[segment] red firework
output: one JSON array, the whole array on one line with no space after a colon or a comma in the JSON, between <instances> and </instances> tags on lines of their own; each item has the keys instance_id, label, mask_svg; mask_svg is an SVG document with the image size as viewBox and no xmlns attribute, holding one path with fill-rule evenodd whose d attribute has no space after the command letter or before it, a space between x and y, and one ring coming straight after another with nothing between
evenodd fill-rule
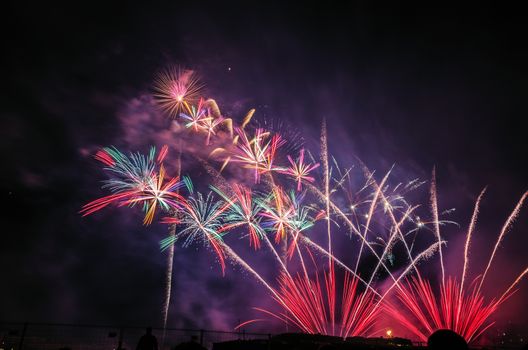
<instances>
[{"instance_id":1,"label":"red firework","mask_svg":"<svg viewBox=\"0 0 528 350\"><path fill-rule=\"evenodd\" d=\"M510 290L499 299L487 302L475 283L461 293L460 285L455 278L449 277L445 284L441 284L439 295L434 293L429 281L419 276L406 279L397 289L397 298L409 313L402 313L400 308L387 303L385 308L392 316L421 340L425 342L432 333L439 329L449 329L461 335L468 343L476 339L494 323L488 319L508 297L515 291Z\"/></svg>"},{"instance_id":2,"label":"red firework","mask_svg":"<svg viewBox=\"0 0 528 350\"><path fill-rule=\"evenodd\" d=\"M344 277L340 311L335 310L335 302L337 294L334 281L336 277L334 269L332 265L329 270L324 273L324 285L321 281L317 273L314 280L306 274L302 275L298 274L294 277L286 273L282 273L278 280L280 286L272 298L286 311L278 314L262 309L256 309L274 317L286 323L295 325L303 332L311 334L320 334L338 336L344 338L352 336L368 336L372 334L372 329L378 319L381 309L377 303L378 299L375 293L370 289L360 292L358 288L359 279L346 271ZM334 325L335 320L339 320L339 328Z\"/></svg>"},{"instance_id":3,"label":"red firework","mask_svg":"<svg viewBox=\"0 0 528 350\"><path fill-rule=\"evenodd\" d=\"M439 329L449 329L459 334L469 343L474 341L495 323L489 320L503 302L515 293L515 287L528 272L528 268L518 275L515 280L500 297L486 301L481 291L482 285L500 243L518 214L525 200L528 196L528 191L523 195L506 221L502 228L484 273L480 275L468 286L464 284L468 263L468 256L470 243L473 231L476 225L480 202L484 194L485 188L477 199L467 234L464 255L464 261L461 284L457 282L456 278L448 277L446 282L443 272L438 294L434 292L430 282L419 275L405 280L396 289L397 298L402 307L386 302L385 310L422 341L426 341L433 332ZM434 187L432 188L433 207L436 208L436 196ZM437 237L441 236L437 226Z\"/></svg>"}]
</instances>

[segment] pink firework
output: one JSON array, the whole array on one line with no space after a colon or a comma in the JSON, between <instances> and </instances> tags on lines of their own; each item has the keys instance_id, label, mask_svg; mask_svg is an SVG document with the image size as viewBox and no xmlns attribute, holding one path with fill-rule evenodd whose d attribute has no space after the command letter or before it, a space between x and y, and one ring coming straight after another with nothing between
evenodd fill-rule
<instances>
[{"instance_id":1,"label":"pink firework","mask_svg":"<svg viewBox=\"0 0 528 350\"><path fill-rule=\"evenodd\" d=\"M191 108L190 106L198 101L200 94L204 87L202 83L198 80L193 71L189 70L185 70L175 67L170 67L158 74L154 82L154 96L161 108L172 117L177 117L179 113L185 110L190 112Z\"/></svg>"},{"instance_id":2,"label":"pink firework","mask_svg":"<svg viewBox=\"0 0 528 350\"><path fill-rule=\"evenodd\" d=\"M299 156L295 161L288 155L287 157L290 164L290 167L283 172L294 178L297 184L297 191L302 191L302 182L305 181L313 183L316 180L308 174L319 167L319 163L312 164L310 163L305 163L304 158L305 150L301 149Z\"/></svg>"}]
</instances>

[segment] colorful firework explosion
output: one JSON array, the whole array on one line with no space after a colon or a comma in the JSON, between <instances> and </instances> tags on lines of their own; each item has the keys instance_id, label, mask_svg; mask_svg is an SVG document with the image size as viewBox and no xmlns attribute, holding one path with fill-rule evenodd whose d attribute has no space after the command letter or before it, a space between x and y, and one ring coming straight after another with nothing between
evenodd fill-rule
<instances>
[{"instance_id":1,"label":"colorful firework explosion","mask_svg":"<svg viewBox=\"0 0 528 350\"><path fill-rule=\"evenodd\" d=\"M154 147L147 155L132 153L128 156L114 148L104 148L96 153L95 158L102 163L110 178L102 185L112 193L87 204L81 210L83 216L92 214L112 204L119 206L143 206L145 226L152 223L158 210L169 213L161 222L172 225L172 233L160 243L162 251L181 241L184 247L199 241L214 252L224 275L228 258L253 276L268 290L282 311L259 310L272 317L293 325L303 332L335 335L343 337L376 334L376 321L385 309L422 340L437 328L450 328L461 334L469 341L474 340L490 326L488 319L506 299L513 294L515 286L528 271L524 271L501 297L486 303L480 290L499 245L519 211L525 194L503 228L480 282L465 286L468 249L478 210L479 197L471 223L466 244L464 270L460 285L454 278L445 276L440 225L450 222L442 219L437 204L434 172L430 191L432 219L426 222L413 214L417 207L408 203L403 195L425 183L416 179L393 186L389 184L390 169L378 183L375 174L360 163L360 172L365 181L357 188L353 187L352 168L342 168L328 152L326 124L321 127L321 163L306 160L305 148L301 148L296 158L284 153L289 148L283 136L260 127L252 128L249 124L255 112L251 109L239 125L222 115L215 101L201 96L203 86L196 78L193 72L170 68L156 77L154 98L168 115L181 121L190 132L205 135L205 148L211 157L202 163L212 176L209 187L213 190L206 195L196 192L189 178L167 177L163 163L167 159L168 147L164 146L157 155ZM226 240L232 232L241 231L249 237L250 246L255 249L268 248L278 268L276 286L265 279L233 250ZM429 259L436 250L440 256L442 281L439 294L434 293L430 283L419 274L416 263ZM355 240L350 240L355 262L350 266L337 257L332 236L343 232ZM236 183L236 179L225 179L221 173L229 163L247 170L254 184L248 187ZM414 253L416 236L420 232L433 232L434 242L419 253ZM318 221L324 221L326 230L326 248L315 242L308 233L316 229ZM394 248L399 243L405 250L403 273L391 270L395 258ZM367 254L377 262L364 279L360 276L361 264ZM391 282L390 287L382 293L375 280L382 272ZM386 301L393 289L407 313ZM318 270L314 253L323 257L327 264L322 276ZM338 295L336 267L343 270L342 295ZM298 260L301 272L295 272L289 262L292 258ZM313 262L315 273L304 263L307 254ZM184 196L178 190L185 185L189 194ZM171 255L168 273L172 273L172 251ZM166 297L166 309L170 300L170 291ZM239 326L262 320L254 319ZM286 158L290 165L280 165ZM415 271L417 276L405 277ZM304 205L307 197L311 205ZM220 162L217 172L214 164ZM411 320L409 314L419 320Z\"/></svg>"}]
</instances>

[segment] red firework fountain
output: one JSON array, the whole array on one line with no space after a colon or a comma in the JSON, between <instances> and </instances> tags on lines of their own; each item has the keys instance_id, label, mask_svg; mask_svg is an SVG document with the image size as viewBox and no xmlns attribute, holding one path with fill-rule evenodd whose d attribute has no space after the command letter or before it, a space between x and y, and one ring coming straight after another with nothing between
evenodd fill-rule
<instances>
[{"instance_id":1,"label":"red firework fountain","mask_svg":"<svg viewBox=\"0 0 528 350\"><path fill-rule=\"evenodd\" d=\"M415 277L408 278L396 287L396 295L400 305L386 303L385 308L390 315L421 340L425 342L432 333L440 329L452 330L462 336L468 343L473 342L495 323L489 320L503 302L515 293L515 287L528 271L527 267L504 292L500 297L487 300L482 293L481 288L487 273L493 261L496 251L505 235L519 212L528 192L523 195L504 224L484 273L478 277L468 286L464 285L467 269L469 247L473 230L475 226L481 199L485 191L485 188L478 197L468 231L464 253L464 264L461 284L453 277L443 278L439 286L439 293L434 292L430 282L419 274ZM432 193L433 212L436 208L436 191L433 180Z\"/></svg>"},{"instance_id":2,"label":"red firework fountain","mask_svg":"<svg viewBox=\"0 0 528 350\"><path fill-rule=\"evenodd\" d=\"M257 309L279 319L284 322L293 324L305 333L312 334L321 334L338 336L344 338L351 336L369 336L381 311L378 307L376 293L368 289L362 292L358 290L359 279L346 271L344 275L343 288L341 303L341 309L338 313L333 306L336 300L337 294L335 287L335 270L331 267L330 270L324 273L324 286L316 273L315 279L297 274L296 278L283 272L279 278L279 287L274 298L286 311L280 314L273 313L262 309ZM338 331L334 324L335 320L340 320Z\"/></svg>"}]
</instances>

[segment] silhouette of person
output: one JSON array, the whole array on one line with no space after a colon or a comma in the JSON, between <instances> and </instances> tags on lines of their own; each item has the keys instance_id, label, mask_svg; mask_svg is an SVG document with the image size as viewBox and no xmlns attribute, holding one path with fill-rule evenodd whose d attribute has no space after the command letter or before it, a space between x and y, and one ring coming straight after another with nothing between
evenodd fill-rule
<instances>
[{"instance_id":1,"label":"silhouette of person","mask_svg":"<svg viewBox=\"0 0 528 350\"><path fill-rule=\"evenodd\" d=\"M150 327L146 328L146 334L143 335L140 339L136 348L136 350L158 350L158 343L156 338L152 333L152 329L153 328Z\"/></svg>"},{"instance_id":2,"label":"silhouette of person","mask_svg":"<svg viewBox=\"0 0 528 350\"><path fill-rule=\"evenodd\" d=\"M446 329L441 329L436 331L429 337L428 342L428 348L434 350L443 350L447 349L452 350L468 350L468 346L464 338L458 334L453 331Z\"/></svg>"}]
</instances>

